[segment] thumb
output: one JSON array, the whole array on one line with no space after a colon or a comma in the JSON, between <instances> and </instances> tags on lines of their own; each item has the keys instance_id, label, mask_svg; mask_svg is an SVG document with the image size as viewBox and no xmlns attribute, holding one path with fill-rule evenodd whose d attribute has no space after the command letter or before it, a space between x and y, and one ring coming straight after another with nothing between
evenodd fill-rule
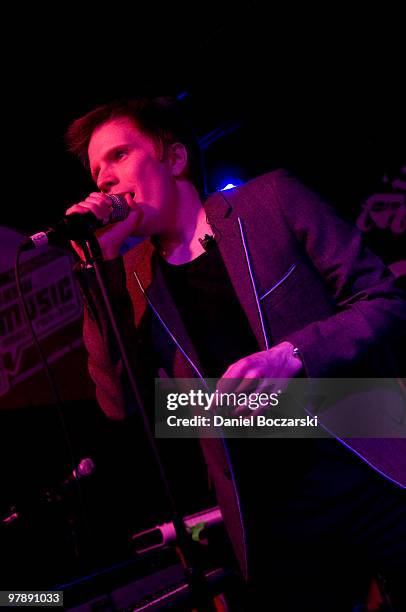
<instances>
[{"instance_id":1,"label":"thumb","mask_svg":"<svg viewBox=\"0 0 406 612\"><path fill-rule=\"evenodd\" d=\"M135 193L134 196L130 193L126 193L125 192L124 197L131 210L132 211L137 210L138 206L135 199Z\"/></svg>"}]
</instances>

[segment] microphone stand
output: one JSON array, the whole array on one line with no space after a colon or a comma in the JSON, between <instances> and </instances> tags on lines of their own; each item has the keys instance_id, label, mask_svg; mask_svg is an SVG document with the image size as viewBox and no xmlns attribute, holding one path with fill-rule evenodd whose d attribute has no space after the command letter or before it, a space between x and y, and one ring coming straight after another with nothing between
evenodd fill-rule
<instances>
[{"instance_id":1,"label":"microphone stand","mask_svg":"<svg viewBox=\"0 0 406 612\"><path fill-rule=\"evenodd\" d=\"M128 355L113 309L107 286L104 279L103 257L97 238L91 234L83 242L83 249L87 263L94 268L97 282L99 287L108 320L115 338L129 384L140 415L142 419L145 432L152 454L158 468L160 478L171 509L173 523L177 538L180 555L187 583L190 589L193 606L199 612L215 612L216 608L208 588L207 581L203 571L196 564L191 538L187 531L184 521L179 511L164 468L150 425L147 415L129 359Z\"/></svg>"}]
</instances>

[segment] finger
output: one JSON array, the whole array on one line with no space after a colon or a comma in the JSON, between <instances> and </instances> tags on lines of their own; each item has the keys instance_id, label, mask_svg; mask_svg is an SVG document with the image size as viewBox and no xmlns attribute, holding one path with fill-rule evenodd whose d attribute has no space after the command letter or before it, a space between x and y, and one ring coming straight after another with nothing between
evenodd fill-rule
<instances>
[{"instance_id":1,"label":"finger","mask_svg":"<svg viewBox=\"0 0 406 612\"><path fill-rule=\"evenodd\" d=\"M247 394L257 392L263 387L263 379L260 378L260 372L257 370L252 370L248 369L243 378L240 378L234 382L236 382L235 392Z\"/></svg>"},{"instance_id":2,"label":"finger","mask_svg":"<svg viewBox=\"0 0 406 612\"><path fill-rule=\"evenodd\" d=\"M234 379L243 378L246 373L250 367L245 358L229 366L222 376L220 377L219 381L222 381L223 384L226 384L227 379Z\"/></svg>"},{"instance_id":3,"label":"finger","mask_svg":"<svg viewBox=\"0 0 406 612\"><path fill-rule=\"evenodd\" d=\"M257 380L260 374L257 370L251 369L246 365L243 367L230 367L225 374L217 383L216 388L220 392L236 392L234 393L254 391L258 384Z\"/></svg>"},{"instance_id":4,"label":"finger","mask_svg":"<svg viewBox=\"0 0 406 612\"><path fill-rule=\"evenodd\" d=\"M229 377L224 377L224 376L218 380L216 386L216 390L220 393L229 393L233 391L238 383L238 381L233 378Z\"/></svg>"},{"instance_id":5,"label":"finger","mask_svg":"<svg viewBox=\"0 0 406 612\"><path fill-rule=\"evenodd\" d=\"M108 223L111 215L112 209L112 203L108 204L106 202L94 201L89 198L84 202L82 202L70 208L67 214L72 214L72 212L77 212L81 214L85 213L90 212L98 219L103 221L104 223Z\"/></svg>"},{"instance_id":6,"label":"finger","mask_svg":"<svg viewBox=\"0 0 406 612\"><path fill-rule=\"evenodd\" d=\"M134 194L134 197L131 193L127 193L123 195L127 203L131 210L137 210L139 207L137 203L135 197L136 197Z\"/></svg>"},{"instance_id":7,"label":"finger","mask_svg":"<svg viewBox=\"0 0 406 612\"><path fill-rule=\"evenodd\" d=\"M283 390L281 389L277 389L274 384L271 391L268 385L266 387L267 391L266 393L264 388L259 387L255 393L247 394L247 399L246 403L239 405L234 412L232 416L251 415L249 414L261 415L266 413L275 407L276 396L279 400Z\"/></svg>"},{"instance_id":8,"label":"finger","mask_svg":"<svg viewBox=\"0 0 406 612\"><path fill-rule=\"evenodd\" d=\"M91 206L96 206L103 210L111 210L113 206L113 201L102 194L102 198L98 197L97 198L98 194L92 194L85 199L75 204L68 209L69 210L73 209L76 206L80 206L85 208L89 208Z\"/></svg>"},{"instance_id":9,"label":"finger","mask_svg":"<svg viewBox=\"0 0 406 612\"><path fill-rule=\"evenodd\" d=\"M98 208L102 211L112 211L114 204L113 200L108 196L104 194L91 194L82 202L79 204L84 204L88 206L93 206Z\"/></svg>"},{"instance_id":10,"label":"finger","mask_svg":"<svg viewBox=\"0 0 406 612\"><path fill-rule=\"evenodd\" d=\"M104 202L108 203L108 202L112 203L112 200L109 194L102 192L90 192L85 201L89 198L91 198L97 201Z\"/></svg>"},{"instance_id":11,"label":"finger","mask_svg":"<svg viewBox=\"0 0 406 612\"><path fill-rule=\"evenodd\" d=\"M91 193L82 201L85 202L93 202L98 203L101 205L105 204L106 205L111 205L113 204L113 200L109 195L101 193Z\"/></svg>"},{"instance_id":12,"label":"finger","mask_svg":"<svg viewBox=\"0 0 406 612\"><path fill-rule=\"evenodd\" d=\"M75 213L83 214L89 211L88 207L83 204L76 204L68 208L65 212L65 214L68 215Z\"/></svg>"},{"instance_id":13,"label":"finger","mask_svg":"<svg viewBox=\"0 0 406 612\"><path fill-rule=\"evenodd\" d=\"M249 408L248 404L244 404L239 406L233 411L232 415L233 417L248 416L252 414L252 410Z\"/></svg>"},{"instance_id":14,"label":"finger","mask_svg":"<svg viewBox=\"0 0 406 612\"><path fill-rule=\"evenodd\" d=\"M232 378L236 377L235 375L240 373L247 369L247 361L246 359L242 359L238 361L229 366L223 375L223 378Z\"/></svg>"},{"instance_id":15,"label":"finger","mask_svg":"<svg viewBox=\"0 0 406 612\"><path fill-rule=\"evenodd\" d=\"M216 409L226 409L233 412L241 406L241 402L245 402L251 392L255 392L258 384L256 379L254 379L254 372L247 370L245 378L225 378L218 380L216 388ZM241 407L241 411L243 411L243 407Z\"/></svg>"}]
</instances>

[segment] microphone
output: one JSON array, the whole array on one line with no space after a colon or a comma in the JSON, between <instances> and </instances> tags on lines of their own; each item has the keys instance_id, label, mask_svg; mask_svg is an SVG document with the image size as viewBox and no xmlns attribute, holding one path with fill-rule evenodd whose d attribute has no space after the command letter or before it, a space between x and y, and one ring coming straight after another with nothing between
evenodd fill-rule
<instances>
[{"instance_id":1,"label":"microphone","mask_svg":"<svg viewBox=\"0 0 406 612\"><path fill-rule=\"evenodd\" d=\"M71 483L82 479L92 475L96 468L94 461L89 456L80 460L76 467L57 487L50 489L42 489L40 493L40 503L61 502L71 489Z\"/></svg>"},{"instance_id":2,"label":"microphone","mask_svg":"<svg viewBox=\"0 0 406 612\"><path fill-rule=\"evenodd\" d=\"M38 498L33 502L31 498L28 502L25 502L26 507L21 510L14 503L7 511L7 516L0 516L0 527L7 527L12 524L19 521L23 514L29 512L39 504L47 504L64 501L71 488L71 483L78 480L91 476L96 471L96 466L92 458L86 457L80 460L76 468L62 481L55 488L49 489L41 488L38 494Z\"/></svg>"},{"instance_id":3,"label":"microphone","mask_svg":"<svg viewBox=\"0 0 406 612\"><path fill-rule=\"evenodd\" d=\"M96 467L94 461L89 457L84 458L78 463L77 468L73 470L71 474L62 482L63 486L67 485L74 480L78 480L84 477L90 476L94 472Z\"/></svg>"},{"instance_id":4,"label":"microphone","mask_svg":"<svg viewBox=\"0 0 406 612\"><path fill-rule=\"evenodd\" d=\"M131 210L123 195L113 194L107 195L112 201L112 212L107 223L99 219L90 211L84 214L78 213L67 215L59 222L45 231L33 235L26 239L20 246L20 250L25 251L34 249L45 245L58 246L69 240L84 240L95 230L109 224L121 221L127 218Z\"/></svg>"}]
</instances>

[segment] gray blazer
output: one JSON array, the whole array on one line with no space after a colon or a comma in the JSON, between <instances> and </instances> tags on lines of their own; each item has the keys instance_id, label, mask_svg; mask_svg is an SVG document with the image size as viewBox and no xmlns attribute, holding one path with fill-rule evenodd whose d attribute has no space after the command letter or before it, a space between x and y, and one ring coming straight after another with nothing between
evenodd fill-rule
<instances>
[{"instance_id":1,"label":"gray blazer","mask_svg":"<svg viewBox=\"0 0 406 612\"><path fill-rule=\"evenodd\" d=\"M406 296L396 285L396 280L380 260L363 246L360 232L342 220L320 198L285 171L279 170L255 179L238 188L210 196L205 205L208 220L213 229L232 283L261 349L287 340L300 349L307 375L313 378L336 377L396 377L392 350L406 329ZM199 361L156 262L155 250L150 241L144 241L121 258L105 263L114 304L122 324L135 370L141 379L153 378L155 373L180 378L199 376ZM96 385L97 398L106 416L122 420L131 410L131 401L123 380L121 363L99 305L100 300L90 270L79 273L88 304L85 310L84 338L89 355L89 371ZM241 516L236 480L224 440L202 438L201 445L222 513L244 575L248 574L244 527ZM348 446L374 468L402 487L406 487L406 439L369 439L346 440Z\"/></svg>"}]
</instances>

